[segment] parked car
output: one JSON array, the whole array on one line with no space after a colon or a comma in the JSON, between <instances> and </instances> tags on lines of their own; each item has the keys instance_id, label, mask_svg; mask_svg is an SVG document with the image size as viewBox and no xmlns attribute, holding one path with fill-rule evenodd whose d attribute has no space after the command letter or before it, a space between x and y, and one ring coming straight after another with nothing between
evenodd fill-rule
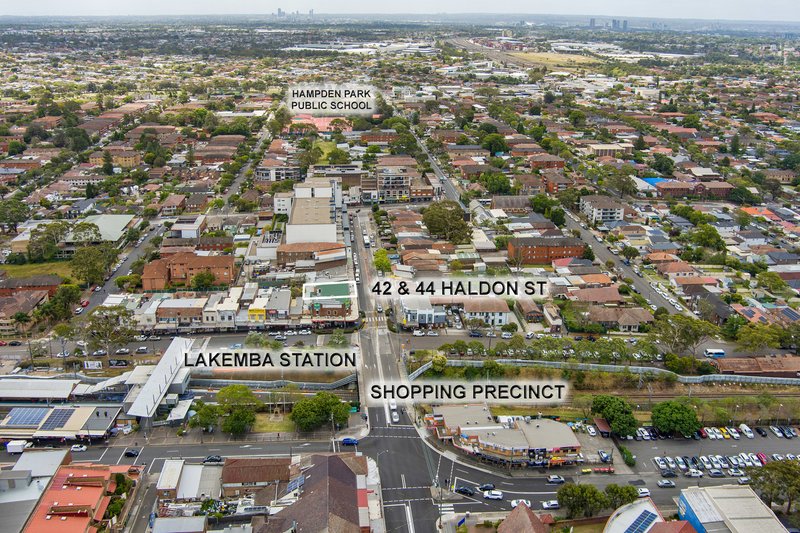
<instances>
[{"instance_id":1,"label":"parked car","mask_svg":"<svg viewBox=\"0 0 800 533\"><path fill-rule=\"evenodd\" d=\"M412 335L416 337L421 337L425 336L425 332L421 330L418 329L413 331Z\"/></svg>"},{"instance_id":2,"label":"parked car","mask_svg":"<svg viewBox=\"0 0 800 533\"><path fill-rule=\"evenodd\" d=\"M148 350L146 346L141 346L137 348L135 353L138 354L143 354L147 353Z\"/></svg>"},{"instance_id":3,"label":"parked car","mask_svg":"<svg viewBox=\"0 0 800 533\"><path fill-rule=\"evenodd\" d=\"M748 485L750 482L750 478L748 477L741 477L737 479L737 483L740 485Z\"/></svg>"},{"instance_id":4,"label":"parked car","mask_svg":"<svg viewBox=\"0 0 800 533\"><path fill-rule=\"evenodd\" d=\"M644 487L639 487L641 488L637 488L637 493L639 498L649 497L650 493L649 489Z\"/></svg>"},{"instance_id":5,"label":"parked car","mask_svg":"<svg viewBox=\"0 0 800 533\"><path fill-rule=\"evenodd\" d=\"M687 477L694 478L702 478L704 473L697 469L692 468L694 469L689 469L686 474Z\"/></svg>"},{"instance_id":6,"label":"parked car","mask_svg":"<svg viewBox=\"0 0 800 533\"><path fill-rule=\"evenodd\" d=\"M103 356L107 355L107 351L103 349L100 349L93 352L92 351L92 356L96 356L95 357L99 356Z\"/></svg>"},{"instance_id":7,"label":"parked car","mask_svg":"<svg viewBox=\"0 0 800 533\"><path fill-rule=\"evenodd\" d=\"M116 355L126 355L130 354L130 349L126 348L119 348L121 349L117 349L115 352Z\"/></svg>"},{"instance_id":8,"label":"parked car","mask_svg":"<svg viewBox=\"0 0 800 533\"><path fill-rule=\"evenodd\" d=\"M759 435L763 437L767 437L768 435L767 431L762 427L756 427L755 430Z\"/></svg>"},{"instance_id":9,"label":"parked car","mask_svg":"<svg viewBox=\"0 0 800 533\"><path fill-rule=\"evenodd\" d=\"M550 500L548 501L543 501L542 504L542 508L545 510L555 510L560 509L560 506L557 500Z\"/></svg>"},{"instance_id":10,"label":"parked car","mask_svg":"<svg viewBox=\"0 0 800 533\"><path fill-rule=\"evenodd\" d=\"M203 461L204 464L215 463L221 463L223 462L223 458L221 456L217 455L211 455L206 457Z\"/></svg>"},{"instance_id":11,"label":"parked car","mask_svg":"<svg viewBox=\"0 0 800 533\"><path fill-rule=\"evenodd\" d=\"M668 470L662 470L661 473L662 478L672 478L677 477L676 471L667 469Z\"/></svg>"},{"instance_id":12,"label":"parked car","mask_svg":"<svg viewBox=\"0 0 800 533\"><path fill-rule=\"evenodd\" d=\"M586 428L588 434L593 437L596 436L597 432L594 426L590 425Z\"/></svg>"},{"instance_id":13,"label":"parked car","mask_svg":"<svg viewBox=\"0 0 800 533\"><path fill-rule=\"evenodd\" d=\"M722 470L718 469L710 469L708 472L708 476L714 478L720 478L725 477L724 473Z\"/></svg>"},{"instance_id":14,"label":"parked car","mask_svg":"<svg viewBox=\"0 0 800 533\"><path fill-rule=\"evenodd\" d=\"M73 452L84 452L88 449L86 445L82 445L76 444L77 445L72 445L70 449L72 453Z\"/></svg>"}]
</instances>

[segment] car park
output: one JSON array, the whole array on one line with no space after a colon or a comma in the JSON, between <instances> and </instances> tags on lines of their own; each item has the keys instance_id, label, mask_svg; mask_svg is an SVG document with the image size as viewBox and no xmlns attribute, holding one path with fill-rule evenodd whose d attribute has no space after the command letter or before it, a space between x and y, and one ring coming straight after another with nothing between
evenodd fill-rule
<instances>
[{"instance_id":1,"label":"car park","mask_svg":"<svg viewBox=\"0 0 800 533\"><path fill-rule=\"evenodd\" d=\"M503 498L503 494L501 491L493 490L488 490L490 491L485 491L483 494L484 499L498 500L502 500Z\"/></svg>"}]
</instances>

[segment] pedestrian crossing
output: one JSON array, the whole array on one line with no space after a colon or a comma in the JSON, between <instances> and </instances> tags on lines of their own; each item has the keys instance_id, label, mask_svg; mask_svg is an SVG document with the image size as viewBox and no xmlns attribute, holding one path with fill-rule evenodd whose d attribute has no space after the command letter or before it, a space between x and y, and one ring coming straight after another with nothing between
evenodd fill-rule
<instances>
[{"instance_id":1,"label":"pedestrian crossing","mask_svg":"<svg viewBox=\"0 0 800 533\"><path fill-rule=\"evenodd\" d=\"M386 317L383 315L379 315L375 316L369 316L365 317L364 321L367 323L386 323Z\"/></svg>"},{"instance_id":2,"label":"pedestrian crossing","mask_svg":"<svg viewBox=\"0 0 800 533\"><path fill-rule=\"evenodd\" d=\"M443 515L450 514L455 514L455 509L453 504L445 503L443 503L438 506L441 514Z\"/></svg>"}]
</instances>

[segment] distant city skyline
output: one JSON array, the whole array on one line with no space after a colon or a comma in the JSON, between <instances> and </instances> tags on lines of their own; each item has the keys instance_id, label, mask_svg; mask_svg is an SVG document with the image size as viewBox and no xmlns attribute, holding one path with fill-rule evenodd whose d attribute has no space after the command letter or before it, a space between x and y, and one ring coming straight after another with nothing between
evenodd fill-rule
<instances>
[{"instance_id":1,"label":"distant city skyline","mask_svg":"<svg viewBox=\"0 0 800 533\"><path fill-rule=\"evenodd\" d=\"M501 4L489 4L472 0L438 0L434 2L419 0L408 0L400 5L363 0L349 0L338 2L323 2L316 0L254 2L250 0L229 0L222 4L215 0L138 0L133 2L98 0L33 0L28 2L10 2L0 8L0 15L23 16L110 16L272 14L280 8L285 12L299 11L304 14L313 9L316 15L335 14L467 14L474 13L562 15L623 18L628 17L756 21L800 21L800 5L797 0L763 0L755 7L752 2L741 0L671 0L667 2L650 0L571 0L568 4L523 0L508 0Z\"/></svg>"}]
</instances>

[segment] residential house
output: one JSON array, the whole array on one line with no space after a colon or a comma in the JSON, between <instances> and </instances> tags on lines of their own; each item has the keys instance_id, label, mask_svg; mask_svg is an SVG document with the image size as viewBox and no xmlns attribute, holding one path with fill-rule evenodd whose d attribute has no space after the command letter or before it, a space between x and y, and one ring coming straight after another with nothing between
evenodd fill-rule
<instances>
[{"instance_id":1,"label":"residential house","mask_svg":"<svg viewBox=\"0 0 800 533\"><path fill-rule=\"evenodd\" d=\"M618 308L593 305L589 308L588 315L588 319L592 322L598 323L609 329L617 330L623 332L638 332L641 324L649 324L653 322L654 318L650 311L642 308Z\"/></svg>"},{"instance_id":2,"label":"residential house","mask_svg":"<svg viewBox=\"0 0 800 533\"><path fill-rule=\"evenodd\" d=\"M282 488L285 489L287 483L297 475L297 465L293 465L290 457L274 457L272 458L226 458L222 470L222 495L227 498L236 498L251 495L267 487L278 491Z\"/></svg>"},{"instance_id":3,"label":"residential house","mask_svg":"<svg viewBox=\"0 0 800 533\"><path fill-rule=\"evenodd\" d=\"M464 315L466 320L477 319L483 320L487 325L494 326L501 326L507 324L509 320L510 312L507 302L503 298L489 297L483 297L481 298L471 298L466 300L463 307Z\"/></svg>"}]
</instances>

